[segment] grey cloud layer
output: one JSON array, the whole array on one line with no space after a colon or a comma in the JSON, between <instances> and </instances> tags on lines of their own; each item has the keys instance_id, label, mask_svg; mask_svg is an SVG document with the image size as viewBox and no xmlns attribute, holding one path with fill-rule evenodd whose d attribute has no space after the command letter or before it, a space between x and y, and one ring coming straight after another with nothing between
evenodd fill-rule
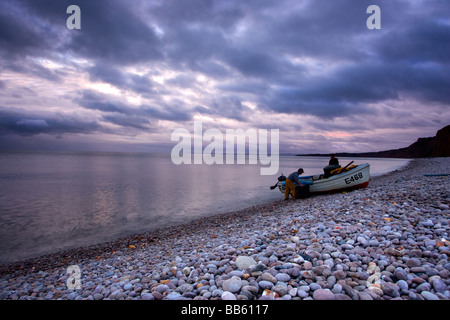
<instances>
[{"instance_id":1,"label":"grey cloud layer","mask_svg":"<svg viewBox=\"0 0 450 320\"><path fill-rule=\"evenodd\" d=\"M373 104L410 99L425 104L438 104L448 108L450 101L450 25L448 1L393 1L375 0L370 3L358 0L338 1L252 1L191 0L187 1L75 1L82 11L82 30L71 32L65 28L65 10L74 1L22 0L3 2L0 6L0 68L53 81L64 81L65 73L44 68L35 61L40 57L68 63L67 56L87 60L90 66L76 66L78 73L87 73L90 81L101 81L150 99L152 103L132 106L123 101L87 90L81 90L74 101L81 107L98 113L99 117L91 122L75 117L68 123L56 122L57 117L39 117L39 110L30 118L47 122L19 122L27 116L4 110L0 132L27 134L64 131L64 125L68 133L85 128L88 132L102 129L102 122L139 130L149 130L157 120L182 121L192 120L194 113L222 117L244 122L252 120L252 113L242 105L246 97L251 97L261 110L276 114L312 115L325 121L356 115L385 116L380 110L372 108ZM382 8L382 30L371 31L366 28L366 7L373 2ZM177 89L188 88L203 95L201 101L192 103L174 98L170 101L162 100L161 95ZM217 81L212 94L205 93L193 74L202 74ZM163 70L171 70L181 74L161 84L151 80ZM146 73L139 75L126 71L127 67L145 68Z\"/></svg>"}]
</instances>

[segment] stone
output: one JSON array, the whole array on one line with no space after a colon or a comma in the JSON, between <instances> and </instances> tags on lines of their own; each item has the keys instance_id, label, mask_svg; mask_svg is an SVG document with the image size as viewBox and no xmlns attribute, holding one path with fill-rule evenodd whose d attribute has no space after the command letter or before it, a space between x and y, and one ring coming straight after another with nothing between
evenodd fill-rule
<instances>
[{"instance_id":1,"label":"stone","mask_svg":"<svg viewBox=\"0 0 450 320\"><path fill-rule=\"evenodd\" d=\"M289 290L286 284L284 283L280 283L276 285L272 288L272 292L273 291L279 294L279 296L283 296L287 294Z\"/></svg>"},{"instance_id":2,"label":"stone","mask_svg":"<svg viewBox=\"0 0 450 320\"><path fill-rule=\"evenodd\" d=\"M167 285L163 284L160 285L159 284L156 288L156 291L160 293L160 294L164 294L166 292L170 291L170 289Z\"/></svg>"},{"instance_id":3,"label":"stone","mask_svg":"<svg viewBox=\"0 0 450 320\"><path fill-rule=\"evenodd\" d=\"M184 267L182 271L186 276L190 276L189 275L191 271L192 270L188 267Z\"/></svg>"},{"instance_id":4,"label":"stone","mask_svg":"<svg viewBox=\"0 0 450 320\"><path fill-rule=\"evenodd\" d=\"M431 221L433 220L428 219L424 221L420 221L420 224L423 226L427 227L431 227L435 224Z\"/></svg>"},{"instance_id":5,"label":"stone","mask_svg":"<svg viewBox=\"0 0 450 320\"><path fill-rule=\"evenodd\" d=\"M426 272L426 269L423 267L413 267L409 270L413 273L419 274L419 273L421 274Z\"/></svg>"},{"instance_id":6,"label":"stone","mask_svg":"<svg viewBox=\"0 0 450 320\"><path fill-rule=\"evenodd\" d=\"M331 291L336 294L339 293L341 293L343 289L341 284L336 283L333 287Z\"/></svg>"},{"instance_id":7,"label":"stone","mask_svg":"<svg viewBox=\"0 0 450 320\"><path fill-rule=\"evenodd\" d=\"M177 292L170 292L166 297L167 300L177 300L181 298L181 294Z\"/></svg>"},{"instance_id":8,"label":"stone","mask_svg":"<svg viewBox=\"0 0 450 320\"><path fill-rule=\"evenodd\" d=\"M437 241L428 239L424 241L424 245L427 247L429 246L433 247L436 246L436 242Z\"/></svg>"},{"instance_id":9,"label":"stone","mask_svg":"<svg viewBox=\"0 0 450 320\"><path fill-rule=\"evenodd\" d=\"M359 297L357 291L355 290L350 286L346 284L345 284L342 286L345 293L348 296L353 300L359 300Z\"/></svg>"},{"instance_id":10,"label":"stone","mask_svg":"<svg viewBox=\"0 0 450 320\"><path fill-rule=\"evenodd\" d=\"M191 292L193 289L193 285L185 283L181 285L176 288L176 291L181 293L182 294L186 293L187 292Z\"/></svg>"},{"instance_id":11,"label":"stone","mask_svg":"<svg viewBox=\"0 0 450 320\"><path fill-rule=\"evenodd\" d=\"M228 291L224 291L221 295L221 299L224 300L237 300L236 296L232 293Z\"/></svg>"},{"instance_id":12,"label":"stone","mask_svg":"<svg viewBox=\"0 0 450 320\"><path fill-rule=\"evenodd\" d=\"M431 289L431 284L427 283L429 282L425 282L419 285L415 288L418 293L421 293L423 291L430 291Z\"/></svg>"},{"instance_id":13,"label":"stone","mask_svg":"<svg viewBox=\"0 0 450 320\"><path fill-rule=\"evenodd\" d=\"M144 293L141 295L141 299L144 300L155 300L155 297L150 293Z\"/></svg>"},{"instance_id":14,"label":"stone","mask_svg":"<svg viewBox=\"0 0 450 320\"><path fill-rule=\"evenodd\" d=\"M266 272L262 274L261 279L263 280L272 282L274 284L278 281L274 276L267 272Z\"/></svg>"},{"instance_id":15,"label":"stone","mask_svg":"<svg viewBox=\"0 0 450 320\"><path fill-rule=\"evenodd\" d=\"M276 280L278 281L285 282L289 282L291 278L289 274L285 273L279 273L275 275Z\"/></svg>"},{"instance_id":16,"label":"stone","mask_svg":"<svg viewBox=\"0 0 450 320\"><path fill-rule=\"evenodd\" d=\"M313 295L313 299L316 300L334 300L335 298L333 293L328 289L318 289L314 291Z\"/></svg>"},{"instance_id":17,"label":"stone","mask_svg":"<svg viewBox=\"0 0 450 320\"><path fill-rule=\"evenodd\" d=\"M236 276L232 276L231 278L224 281L222 285L224 291L228 291L232 293L239 292L239 289L240 291L242 284L242 279Z\"/></svg>"},{"instance_id":18,"label":"stone","mask_svg":"<svg viewBox=\"0 0 450 320\"><path fill-rule=\"evenodd\" d=\"M399 287L393 284L389 283L388 283L384 285L382 289L384 294L385 294L394 298L400 296L400 295L399 291L398 293Z\"/></svg>"},{"instance_id":19,"label":"stone","mask_svg":"<svg viewBox=\"0 0 450 320\"><path fill-rule=\"evenodd\" d=\"M300 273L300 270L297 268L291 268L287 270L287 274L288 274L293 278L295 278L299 277Z\"/></svg>"},{"instance_id":20,"label":"stone","mask_svg":"<svg viewBox=\"0 0 450 320\"><path fill-rule=\"evenodd\" d=\"M334 300L352 300L352 298L345 294L341 294L342 293L338 294L335 294L334 296Z\"/></svg>"},{"instance_id":21,"label":"stone","mask_svg":"<svg viewBox=\"0 0 450 320\"><path fill-rule=\"evenodd\" d=\"M299 289L295 287L289 290L289 294L293 297L297 296L298 290Z\"/></svg>"},{"instance_id":22,"label":"stone","mask_svg":"<svg viewBox=\"0 0 450 320\"><path fill-rule=\"evenodd\" d=\"M309 284L310 290L315 291L321 289L321 286L319 284L315 283L311 283L310 286Z\"/></svg>"},{"instance_id":23,"label":"stone","mask_svg":"<svg viewBox=\"0 0 450 320\"><path fill-rule=\"evenodd\" d=\"M235 262L237 267L242 270L244 270L251 266L255 265L257 264L255 260L251 257L245 256L238 256Z\"/></svg>"},{"instance_id":24,"label":"stone","mask_svg":"<svg viewBox=\"0 0 450 320\"><path fill-rule=\"evenodd\" d=\"M264 290L265 289L269 289L269 290L275 285L271 282L266 280L261 280L258 284L260 288Z\"/></svg>"},{"instance_id":25,"label":"stone","mask_svg":"<svg viewBox=\"0 0 450 320\"><path fill-rule=\"evenodd\" d=\"M242 286L241 293L242 294L246 295L249 299L251 299L255 296L256 296L259 290L257 287L251 285L247 285L243 287Z\"/></svg>"},{"instance_id":26,"label":"stone","mask_svg":"<svg viewBox=\"0 0 450 320\"><path fill-rule=\"evenodd\" d=\"M165 297L162 294L157 291L155 291L151 293L155 300L161 300Z\"/></svg>"},{"instance_id":27,"label":"stone","mask_svg":"<svg viewBox=\"0 0 450 320\"><path fill-rule=\"evenodd\" d=\"M373 300L372 296L366 292L362 291L363 292L357 292L358 296L359 296L359 300Z\"/></svg>"},{"instance_id":28,"label":"stone","mask_svg":"<svg viewBox=\"0 0 450 320\"><path fill-rule=\"evenodd\" d=\"M414 267L418 267L421 266L421 263L419 259L415 258L411 258L406 262L406 266L410 268Z\"/></svg>"},{"instance_id":29,"label":"stone","mask_svg":"<svg viewBox=\"0 0 450 320\"><path fill-rule=\"evenodd\" d=\"M331 275L332 276L328 276L326 280L327 286L327 287L331 288L336 284L336 280L335 276Z\"/></svg>"},{"instance_id":30,"label":"stone","mask_svg":"<svg viewBox=\"0 0 450 320\"><path fill-rule=\"evenodd\" d=\"M409 286L408 285L406 281L404 280L400 280L396 282L396 285L402 290L407 290Z\"/></svg>"},{"instance_id":31,"label":"stone","mask_svg":"<svg viewBox=\"0 0 450 320\"><path fill-rule=\"evenodd\" d=\"M305 261L303 265L303 268L306 270L310 270L312 267L312 263L309 261Z\"/></svg>"},{"instance_id":32,"label":"stone","mask_svg":"<svg viewBox=\"0 0 450 320\"><path fill-rule=\"evenodd\" d=\"M103 294L97 293L96 294L95 293L93 297L94 299L95 300L102 300L104 298Z\"/></svg>"},{"instance_id":33,"label":"stone","mask_svg":"<svg viewBox=\"0 0 450 320\"><path fill-rule=\"evenodd\" d=\"M358 242L364 247L368 247L369 245L369 241L365 238L361 236L360 235L357 239Z\"/></svg>"},{"instance_id":34,"label":"stone","mask_svg":"<svg viewBox=\"0 0 450 320\"><path fill-rule=\"evenodd\" d=\"M333 276L338 280L340 280L345 279L346 275L345 271L341 270L335 270L337 271L333 272Z\"/></svg>"},{"instance_id":35,"label":"stone","mask_svg":"<svg viewBox=\"0 0 450 320\"><path fill-rule=\"evenodd\" d=\"M407 280L407 276L405 272L403 270L399 269L397 269L394 274L395 277L399 280L405 280L405 281Z\"/></svg>"},{"instance_id":36,"label":"stone","mask_svg":"<svg viewBox=\"0 0 450 320\"><path fill-rule=\"evenodd\" d=\"M444 293L447 288L446 284L440 279L434 279L432 282L433 289L437 292L439 292Z\"/></svg>"},{"instance_id":37,"label":"stone","mask_svg":"<svg viewBox=\"0 0 450 320\"><path fill-rule=\"evenodd\" d=\"M240 278L243 278L244 274L244 272L239 270L234 270L230 272L226 275L229 277L236 276Z\"/></svg>"},{"instance_id":38,"label":"stone","mask_svg":"<svg viewBox=\"0 0 450 320\"><path fill-rule=\"evenodd\" d=\"M297 294L300 298L304 298L308 297L309 294L303 290L299 289L297 292Z\"/></svg>"},{"instance_id":39,"label":"stone","mask_svg":"<svg viewBox=\"0 0 450 320\"><path fill-rule=\"evenodd\" d=\"M125 284L123 288L127 291L131 289L133 285L130 283L126 283L128 284Z\"/></svg>"},{"instance_id":40,"label":"stone","mask_svg":"<svg viewBox=\"0 0 450 320\"><path fill-rule=\"evenodd\" d=\"M330 259L326 259L323 264L328 266L330 270L333 269L334 265L334 263L333 259L329 258Z\"/></svg>"},{"instance_id":41,"label":"stone","mask_svg":"<svg viewBox=\"0 0 450 320\"><path fill-rule=\"evenodd\" d=\"M211 294L213 298L214 297L220 297L224 291L219 289L214 289L216 290L213 290Z\"/></svg>"},{"instance_id":42,"label":"stone","mask_svg":"<svg viewBox=\"0 0 450 320\"><path fill-rule=\"evenodd\" d=\"M426 300L440 300L439 297L431 292L427 291L423 291L420 293L425 299Z\"/></svg>"},{"instance_id":43,"label":"stone","mask_svg":"<svg viewBox=\"0 0 450 320\"><path fill-rule=\"evenodd\" d=\"M250 273L261 272L265 270L265 266L262 264L257 264L250 267Z\"/></svg>"}]
</instances>

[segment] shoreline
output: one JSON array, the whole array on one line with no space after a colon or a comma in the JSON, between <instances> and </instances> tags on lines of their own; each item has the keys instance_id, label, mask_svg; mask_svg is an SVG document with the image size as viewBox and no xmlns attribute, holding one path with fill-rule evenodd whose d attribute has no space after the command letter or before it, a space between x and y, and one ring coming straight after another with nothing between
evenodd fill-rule
<instances>
[{"instance_id":1,"label":"shoreline","mask_svg":"<svg viewBox=\"0 0 450 320\"><path fill-rule=\"evenodd\" d=\"M203 222L207 223L208 219L214 219L219 216L238 216L252 212L257 212L261 210L265 211L277 207L283 207L292 203L283 201L283 197L280 192L280 200L269 202L233 211L226 212L200 218L184 223L176 225L162 227L141 233L137 233L107 241L85 246L59 250L59 251L34 257L6 263L0 263L0 275L18 270L22 271L31 270L33 268L32 264L43 265L50 265L51 260L61 260L65 261L74 257L79 257L83 255L90 258L99 256L103 249L110 249L116 246L122 246L123 242L133 244L135 238L141 238L145 237L153 239L156 239L161 232L175 228L179 228L183 229ZM409 163L394 171L373 177L371 177L369 186L374 182L384 177L389 176L394 173L400 173L411 168L416 159L410 159ZM55 264L57 267L59 264Z\"/></svg>"},{"instance_id":2,"label":"shoreline","mask_svg":"<svg viewBox=\"0 0 450 320\"><path fill-rule=\"evenodd\" d=\"M322 293L330 298L361 297L376 299L405 297L401 288L387 289L395 292L392 297L381 289L376 293L344 287L340 292L331 289L342 279L333 274L341 270L347 273L367 272L368 260L380 261L375 255L386 255L384 249L396 249L395 236L390 235L387 245L378 241L379 235L373 235L373 225L363 224L361 218L347 217L341 211L345 208L357 217L363 214L373 220L377 216L372 211L377 210L385 215L394 216L395 211L406 211L400 206L391 206L395 198L384 200L370 194L383 193L395 183L399 190L393 190L404 199L419 193L404 187L405 183L416 184L418 179L424 179L422 173L433 173L436 166L449 170L450 158L434 158L430 159L413 159L401 169L380 176L372 177L368 188L345 193L316 196L303 200L277 201L191 221L187 223L120 238L109 242L68 250L0 266L0 299L117 299L108 288L123 278L138 281L115 286L123 299L155 299L186 298L233 299L318 298ZM437 240L428 238L430 246L435 240L434 251L430 250L432 259L447 257L447 265L443 262L433 269L434 276L439 275L439 290L433 290L433 283L424 297L450 298L448 259L448 244L436 245ZM446 196L441 196L438 203L426 204L426 210L416 211L429 213L435 207L446 215L442 218L432 214L425 222L427 226L431 220L434 229L449 240L448 206L450 201ZM64 283L67 279L66 268L71 265L79 265L82 271L84 287L80 290L68 290ZM354 266L355 271L344 270L351 251L360 246L368 252L358 267ZM262 274L247 268L240 269L236 259L244 255L265 266ZM23 289L24 284L43 277L52 278L46 288L33 288L33 293ZM421 188L428 188L428 195L434 187L445 193L444 179L428 178L434 185L423 184ZM273 285L262 283L261 276L268 273L277 278ZM353 235L346 241L352 248L345 248L345 244L336 243L335 239L345 234ZM111 264L115 269L96 279L90 275L93 268L99 274L101 270L110 269ZM226 290L230 278L241 284L238 291ZM335 278L333 287L323 281L310 281L316 277ZM343 259L323 248L332 245L342 253ZM216 291L200 290L192 286L201 283L201 287L216 287ZM428 234L420 230L421 236L415 242L417 248ZM365 207L369 197L375 205L362 211L357 206ZM386 219L374 223L387 232ZM407 297L421 299L422 294L409 291ZM360 283L362 279L352 275L347 282ZM303 220L304 235L298 231L298 220ZM392 274L390 279L398 280L393 269L388 271L383 261L385 271ZM420 215L415 214L413 218L420 221L414 225L422 228ZM299 288L306 286L310 289L299 294ZM313 250L314 245L321 246L321 250ZM198 274L196 281L192 276L195 270ZM274 286L283 286L279 291L274 290ZM405 282L414 280L400 276ZM311 270L315 270L320 274L311 275ZM310 257L312 261L305 260L302 255ZM275 268L287 264L289 268ZM289 275L289 282L281 281ZM285 283L289 293L283 292ZM406 221L413 220L409 215Z\"/></svg>"},{"instance_id":3,"label":"shoreline","mask_svg":"<svg viewBox=\"0 0 450 320\"><path fill-rule=\"evenodd\" d=\"M99 244L113 242L119 239L125 238L142 233L147 233L166 228L182 224L186 224L195 219L202 219L202 217L192 218L187 215L184 221L170 222L159 225L156 221L155 226L150 226L136 231L128 230L128 232L120 232L122 228L112 232L116 235L110 236L106 235L96 240L92 237L91 242L81 238L74 237L76 243L70 242L69 238L64 239L53 248L47 243L42 243L43 251L39 246L38 250L33 250L29 244L26 248L26 241L22 244L18 238L19 243L15 243L14 234L6 243L10 242L9 247L5 247L4 258L0 259L0 275L2 272L2 268L9 265L26 261L33 260L52 255L79 248L94 246ZM277 190L271 191L272 196L263 197L259 196L259 201L253 201L250 203L243 200L232 208L227 209L225 206L213 213L214 209L208 210L203 210L203 214L208 217L234 212L242 210L246 211L250 207L255 207L268 205L272 202L276 202L282 198ZM170 216L169 211L165 212L163 208L163 211L157 210L154 212L163 212L163 215ZM14 252L11 248L16 247L18 255L14 256ZM409 160L403 162L402 168ZM65 212L70 212L70 209L66 209ZM380 172L377 177L384 174ZM272 178L276 181L276 177ZM89 238L89 234L85 235ZM396 169L401 169L401 167ZM104 230L99 230L104 232Z\"/></svg>"},{"instance_id":4,"label":"shoreline","mask_svg":"<svg viewBox=\"0 0 450 320\"><path fill-rule=\"evenodd\" d=\"M292 204L292 201L287 202L283 200L283 197L280 192L280 200L265 203L248 207L238 210L226 212L200 218L184 223L176 225L162 227L141 233L137 233L115 239L110 241L102 242L86 246L64 249L51 253L12 262L0 264L0 275L7 274L14 272L22 274L28 272L33 272L38 266L57 267L62 266L61 261L66 265L68 261L76 262L80 259L88 259L100 256L103 251L108 250L112 251L120 250L125 244L130 245L134 245L137 239L148 238L150 243L159 238L161 234L165 234L169 230L178 229L183 230L205 224L210 220L215 220L218 216L228 217L234 219L243 215L255 213L262 211L272 210ZM418 159L412 159L402 167L392 172L370 178L369 187L373 182L396 173L400 173L415 167L415 161ZM328 195L321 195L322 197Z\"/></svg>"}]
</instances>

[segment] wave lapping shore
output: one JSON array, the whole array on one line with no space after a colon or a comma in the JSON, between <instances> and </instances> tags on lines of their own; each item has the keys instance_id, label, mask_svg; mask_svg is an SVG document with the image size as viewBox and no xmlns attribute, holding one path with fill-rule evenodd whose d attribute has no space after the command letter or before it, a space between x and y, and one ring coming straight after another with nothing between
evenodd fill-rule
<instances>
[{"instance_id":1,"label":"wave lapping shore","mask_svg":"<svg viewBox=\"0 0 450 320\"><path fill-rule=\"evenodd\" d=\"M202 219L181 225L120 239L113 242L71 250L0 267L0 299L24 300L35 299L99 300L110 299L176 300L180 299L207 300L297 300L301 299L328 300L386 300L397 299L420 300L446 300L450 298L450 203L449 176L424 176L424 174L450 174L450 158L416 159L401 170L372 179L368 188L351 192L312 197L304 200L281 201ZM69 266L78 266L79 274L67 274Z\"/></svg>"}]
</instances>

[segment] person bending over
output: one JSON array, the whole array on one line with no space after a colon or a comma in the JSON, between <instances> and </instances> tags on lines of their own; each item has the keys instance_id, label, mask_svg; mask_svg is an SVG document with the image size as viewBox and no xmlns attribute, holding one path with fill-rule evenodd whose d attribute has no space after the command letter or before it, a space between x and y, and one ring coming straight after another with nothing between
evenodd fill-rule
<instances>
[{"instance_id":1,"label":"person bending over","mask_svg":"<svg viewBox=\"0 0 450 320\"><path fill-rule=\"evenodd\" d=\"M294 184L295 181L299 186L303 186L300 181L299 179L299 175L300 175L305 171L301 168L299 168L298 171L292 173L287 177L286 182L285 196L285 200L289 200L289 194L292 194L292 198L296 200L296 187Z\"/></svg>"}]
</instances>

